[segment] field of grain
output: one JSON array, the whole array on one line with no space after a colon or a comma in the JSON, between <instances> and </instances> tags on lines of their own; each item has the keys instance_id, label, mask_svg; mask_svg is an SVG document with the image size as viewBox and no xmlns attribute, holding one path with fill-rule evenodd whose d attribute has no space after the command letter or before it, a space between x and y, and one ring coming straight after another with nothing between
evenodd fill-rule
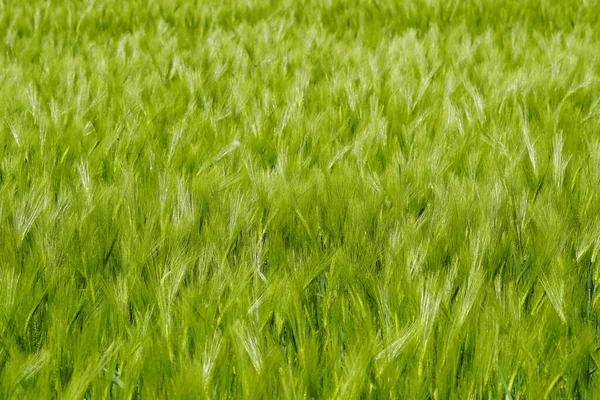
<instances>
[{"instance_id":1,"label":"field of grain","mask_svg":"<svg viewBox=\"0 0 600 400\"><path fill-rule=\"evenodd\" d=\"M545 398L594 399L600 392L599 362L600 144L600 3L596 0L88 0L84 1L0 0L0 399L541 399Z\"/></svg>"}]
</instances>

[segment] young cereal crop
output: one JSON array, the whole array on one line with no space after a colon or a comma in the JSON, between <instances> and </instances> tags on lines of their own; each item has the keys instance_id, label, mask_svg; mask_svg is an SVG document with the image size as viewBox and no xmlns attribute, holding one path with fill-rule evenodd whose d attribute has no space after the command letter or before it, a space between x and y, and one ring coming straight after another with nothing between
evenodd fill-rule
<instances>
[{"instance_id":1,"label":"young cereal crop","mask_svg":"<svg viewBox=\"0 0 600 400\"><path fill-rule=\"evenodd\" d=\"M594 0L117 0L0 0L0 399L372 399L596 399L600 393L599 358L600 202L600 2Z\"/></svg>"}]
</instances>

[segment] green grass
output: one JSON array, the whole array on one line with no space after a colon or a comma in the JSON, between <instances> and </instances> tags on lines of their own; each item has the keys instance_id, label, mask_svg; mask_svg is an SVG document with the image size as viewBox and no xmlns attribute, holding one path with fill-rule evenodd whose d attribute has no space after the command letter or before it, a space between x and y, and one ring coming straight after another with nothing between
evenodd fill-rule
<instances>
[{"instance_id":1,"label":"green grass","mask_svg":"<svg viewBox=\"0 0 600 400\"><path fill-rule=\"evenodd\" d=\"M595 398L600 391L599 284L600 222L600 2L592 0L365 0L199 1L165 0L30 1L0 0L0 389L1 399L310 398L500 399Z\"/></svg>"}]
</instances>

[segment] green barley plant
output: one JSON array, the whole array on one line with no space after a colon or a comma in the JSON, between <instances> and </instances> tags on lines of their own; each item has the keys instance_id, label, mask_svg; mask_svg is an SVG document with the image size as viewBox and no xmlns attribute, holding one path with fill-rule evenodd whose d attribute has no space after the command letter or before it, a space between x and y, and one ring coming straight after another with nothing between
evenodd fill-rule
<instances>
[{"instance_id":1,"label":"green barley plant","mask_svg":"<svg viewBox=\"0 0 600 400\"><path fill-rule=\"evenodd\" d=\"M184 0L0 0L0 385L1 399L222 399L493 399L596 398L600 393L600 292L600 2L596 0L224 0L218 1Z\"/></svg>"}]
</instances>

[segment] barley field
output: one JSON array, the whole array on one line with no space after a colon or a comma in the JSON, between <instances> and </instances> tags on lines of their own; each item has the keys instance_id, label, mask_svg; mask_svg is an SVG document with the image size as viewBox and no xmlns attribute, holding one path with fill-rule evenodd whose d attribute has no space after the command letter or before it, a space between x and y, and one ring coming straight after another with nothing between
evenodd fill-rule
<instances>
[{"instance_id":1,"label":"barley field","mask_svg":"<svg viewBox=\"0 0 600 400\"><path fill-rule=\"evenodd\" d=\"M600 397L600 303L600 1L591 0L0 0L0 399L592 399Z\"/></svg>"}]
</instances>

